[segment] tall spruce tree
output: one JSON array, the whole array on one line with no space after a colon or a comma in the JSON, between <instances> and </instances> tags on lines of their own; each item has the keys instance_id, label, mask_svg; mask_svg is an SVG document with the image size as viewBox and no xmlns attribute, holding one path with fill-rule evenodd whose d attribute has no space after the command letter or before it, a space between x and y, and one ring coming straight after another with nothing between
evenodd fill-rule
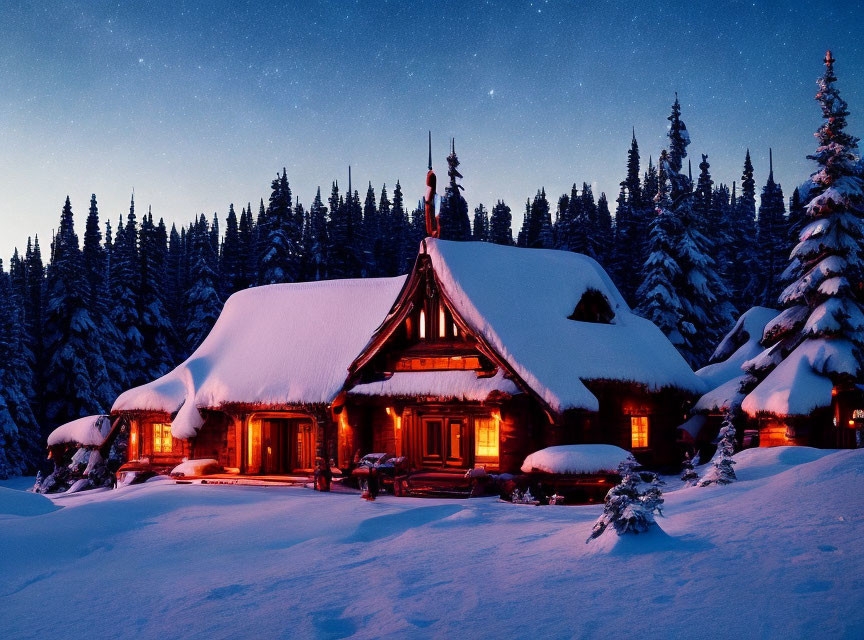
<instances>
[{"instance_id":1,"label":"tall spruce tree","mask_svg":"<svg viewBox=\"0 0 864 640\"><path fill-rule=\"evenodd\" d=\"M253 285L257 280L256 274L255 241L254 219L252 214L250 201L247 206L241 210L241 217L238 226L238 242L239 246L238 275L235 285L237 291Z\"/></svg>"},{"instance_id":2,"label":"tall spruce tree","mask_svg":"<svg viewBox=\"0 0 864 640\"><path fill-rule=\"evenodd\" d=\"M380 275L378 260L383 250L383 244L381 236L381 229L375 193L370 181L369 181L363 208L363 235L364 243L362 259L364 266L364 274L371 277Z\"/></svg>"},{"instance_id":3,"label":"tall spruce tree","mask_svg":"<svg viewBox=\"0 0 864 640\"><path fill-rule=\"evenodd\" d=\"M473 226L472 235L472 239L476 241L488 241L489 237L489 223L488 214L483 204L481 202L474 210Z\"/></svg>"},{"instance_id":4,"label":"tall spruce tree","mask_svg":"<svg viewBox=\"0 0 864 640\"><path fill-rule=\"evenodd\" d=\"M269 284L297 281L300 267L300 243L303 229L298 226L292 203L292 194L284 167L283 172L271 182L271 194L267 210L265 227L262 231L261 241L263 245L259 257L259 284Z\"/></svg>"},{"instance_id":5,"label":"tall spruce tree","mask_svg":"<svg viewBox=\"0 0 864 640\"><path fill-rule=\"evenodd\" d=\"M775 305L782 287L782 274L788 262L788 231L786 223L784 198L781 186L774 181L773 166L773 153L769 149L769 176L761 195L757 224L757 232L753 258L755 290L755 304L771 307Z\"/></svg>"},{"instance_id":6,"label":"tall spruce tree","mask_svg":"<svg viewBox=\"0 0 864 640\"><path fill-rule=\"evenodd\" d=\"M861 364L864 359L864 309L860 293L864 285L861 249L864 243L864 179L857 150L859 139L845 132L849 110L835 87L834 59L829 51L824 59L825 71L818 81L819 89L816 98L820 104L824 121L816 133L819 148L807 158L816 162L817 170L809 177L812 184L805 209L805 223L800 233L799 242L791 253L787 273L791 282L780 295L781 314L765 328L762 342L765 352L745 364L749 377L741 387L744 392L751 390L782 363L790 370L829 379L833 386L860 383L864 377ZM748 407L746 398L744 407L749 413L765 407Z\"/></svg>"},{"instance_id":7,"label":"tall spruce tree","mask_svg":"<svg viewBox=\"0 0 864 640\"><path fill-rule=\"evenodd\" d=\"M458 171L459 161L455 151L455 141L451 140L451 151L447 158L449 183L441 200L439 216L440 235L442 239L466 241L471 239L471 228L467 203L461 193L465 188L456 181L462 179L462 174Z\"/></svg>"},{"instance_id":8,"label":"tall spruce tree","mask_svg":"<svg viewBox=\"0 0 864 640\"><path fill-rule=\"evenodd\" d=\"M75 230L71 204L67 195L61 216L60 226L54 238L45 291L45 345L48 358L45 378L46 420L51 428L77 418L102 411L105 409L94 392L91 372L88 366L91 362L90 353L94 346L92 340L96 330L88 305L90 294L77 234Z\"/></svg>"},{"instance_id":9,"label":"tall spruce tree","mask_svg":"<svg viewBox=\"0 0 864 640\"><path fill-rule=\"evenodd\" d=\"M510 208L502 200L498 200L496 204L493 208L490 220L490 226L489 239L492 243L504 245L513 245L512 228L512 217Z\"/></svg>"},{"instance_id":10,"label":"tall spruce tree","mask_svg":"<svg viewBox=\"0 0 864 640\"><path fill-rule=\"evenodd\" d=\"M310 208L309 217L309 230L307 236L307 240L304 251L306 255L307 273L307 279L315 281L325 279L327 275L327 248L328 244L327 227L327 208L323 203L319 186Z\"/></svg>"},{"instance_id":11,"label":"tall spruce tree","mask_svg":"<svg viewBox=\"0 0 864 640\"><path fill-rule=\"evenodd\" d=\"M605 193L601 192L597 202L597 249L598 253L597 258L598 262L607 269L611 269L612 263L612 256L614 240L612 219L608 204L608 201Z\"/></svg>"},{"instance_id":12,"label":"tall spruce tree","mask_svg":"<svg viewBox=\"0 0 864 640\"><path fill-rule=\"evenodd\" d=\"M620 183L621 190L616 201L615 242L615 266L613 270L617 277L617 281L622 294L631 306L636 303L635 293L640 283L639 277L646 260L646 241L648 216L640 179L640 155L634 129L630 147L627 158L627 172L625 180Z\"/></svg>"},{"instance_id":13,"label":"tall spruce tree","mask_svg":"<svg viewBox=\"0 0 864 640\"><path fill-rule=\"evenodd\" d=\"M122 380L118 381L120 388L127 388L140 385L150 380L145 373L143 339L140 329L139 301L140 293L140 272L138 254L138 230L133 197L130 203L130 208L126 224L120 219L113 245L111 269L111 315L121 341L120 351L124 356L125 368Z\"/></svg>"},{"instance_id":14,"label":"tall spruce tree","mask_svg":"<svg viewBox=\"0 0 864 640\"><path fill-rule=\"evenodd\" d=\"M740 195L736 194L734 182L732 196L733 234L731 240L731 247L734 259L729 268L729 284L733 299L736 303L738 310L741 314L753 305L754 295L751 279L754 275L753 259L755 231L755 181L753 177L753 167L748 149L745 156Z\"/></svg>"},{"instance_id":15,"label":"tall spruce tree","mask_svg":"<svg viewBox=\"0 0 864 640\"><path fill-rule=\"evenodd\" d=\"M25 340L31 359L31 367L33 374L33 389L30 398L30 403L36 416L37 421L44 426L44 382L45 360L43 333L45 272L38 234L34 238L32 249L28 238L28 247L25 257L26 283L26 293L23 303L26 334Z\"/></svg>"},{"instance_id":16,"label":"tall spruce tree","mask_svg":"<svg viewBox=\"0 0 864 640\"><path fill-rule=\"evenodd\" d=\"M231 203L227 214L225 231L220 254L220 271L221 297L226 298L239 289L243 278L243 259L240 235L240 227L233 203ZM240 216L245 218L245 209Z\"/></svg>"},{"instance_id":17,"label":"tall spruce tree","mask_svg":"<svg viewBox=\"0 0 864 640\"><path fill-rule=\"evenodd\" d=\"M164 221L160 219L157 226L154 222L151 210L142 219L139 240L140 286L139 293L139 324L144 350L144 375L149 380L158 378L169 370L175 362L172 350L174 328L165 294L164 284L167 278L168 250L168 239Z\"/></svg>"},{"instance_id":18,"label":"tall spruce tree","mask_svg":"<svg viewBox=\"0 0 864 640\"><path fill-rule=\"evenodd\" d=\"M680 331L683 309L674 283L680 276L680 269L675 258L675 239L681 232L678 221L671 210L671 201L669 197L669 188L666 177L667 153L665 149L661 154L660 169L657 180L658 190L654 199L655 205L655 214L649 227L648 244L648 257L642 271L645 276L636 297L641 301L636 313L650 320L678 347L686 341Z\"/></svg>"},{"instance_id":19,"label":"tall spruce tree","mask_svg":"<svg viewBox=\"0 0 864 640\"><path fill-rule=\"evenodd\" d=\"M186 309L185 340L187 356L199 346L215 323L221 309L221 301L218 294L217 274L213 268L214 260L214 250L209 233L210 229L205 217L202 213L187 239L191 243L190 252L190 279L186 293Z\"/></svg>"}]
</instances>

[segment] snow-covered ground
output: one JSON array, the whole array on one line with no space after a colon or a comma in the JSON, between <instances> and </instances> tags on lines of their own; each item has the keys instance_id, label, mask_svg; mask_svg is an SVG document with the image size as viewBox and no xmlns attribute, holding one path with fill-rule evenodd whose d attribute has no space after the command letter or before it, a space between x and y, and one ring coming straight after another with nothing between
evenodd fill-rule
<instances>
[{"instance_id":1,"label":"snow-covered ground","mask_svg":"<svg viewBox=\"0 0 864 640\"><path fill-rule=\"evenodd\" d=\"M79 635L90 638L330 638L353 637L565 638L624 637L659 638L862 638L864 627L864 450L830 452L803 448L748 450L736 455L739 482L729 486L679 489L678 480L669 478L661 533L584 542L602 507L531 507L483 499L451 501L384 497L370 504L351 494L320 494L303 488L176 485L168 481L52 499L19 491L26 484L20 479L0 484L0 637L27 638Z\"/></svg>"}]
</instances>

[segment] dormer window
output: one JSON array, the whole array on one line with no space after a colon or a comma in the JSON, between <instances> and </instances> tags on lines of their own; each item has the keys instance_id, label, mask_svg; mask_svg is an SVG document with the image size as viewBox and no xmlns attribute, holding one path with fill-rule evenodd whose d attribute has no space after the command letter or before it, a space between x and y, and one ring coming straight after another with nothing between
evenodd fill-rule
<instances>
[{"instance_id":1,"label":"dormer window","mask_svg":"<svg viewBox=\"0 0 864 640\"><path fill-rule=\"evenodd\" d=\"M572 314L567 318L575 321L596 323L611 324L615 315L605 296L599 291L595 289L588 289L584 294L576 306Z\"/></svg>"}]
</instances>

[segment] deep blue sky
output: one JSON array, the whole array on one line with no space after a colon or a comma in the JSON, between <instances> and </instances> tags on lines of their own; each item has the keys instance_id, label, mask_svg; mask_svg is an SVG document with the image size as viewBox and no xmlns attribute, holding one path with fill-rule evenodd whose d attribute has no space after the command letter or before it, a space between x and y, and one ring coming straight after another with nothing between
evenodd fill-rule
<instances>
[{"instance_id":1,"label":"deep blue sky","mask_svg":"<svg viewBox=\"0 0 864 640\"><path fill-rule=\"evenodd\" d=\"M864 112L864 10L859 2L592 2L588 1L506 2L310 1L285 3L171 2L2 2L0 45L0 255L5 257L37 232L45 245L68 192L81 230L90 194L96 192L103 216L125 213L133 186L139 208L152 205L155 216L186 223L198 212L225 214L229 202L239 205L265 197L274 172L286 165L293 190L308 206L319 184L325 192L334 178L344 185L349 162L361 194L368 179L377 188L400 179L410 202L422 194L426 160L426 129L432 129L436 168L443 169L448 137L455 136L469 207L503 198L513 207L517 227L525 200L543 185L553 200L574 181L586 181L615 200L633 125L645 160L664 145L666 117L677 89L692 142L689 150L695 169L701 153L708 153L716 182L738 179L746 146L750 146L760 187L767 175L768 147L774 147L775 174L787 194L810 173L805 155L812 150L820 113L813 98L825 48L834 50L842 95L851 103L851 132L861 134L859 113Z\"/></svg>"}]
</instances>

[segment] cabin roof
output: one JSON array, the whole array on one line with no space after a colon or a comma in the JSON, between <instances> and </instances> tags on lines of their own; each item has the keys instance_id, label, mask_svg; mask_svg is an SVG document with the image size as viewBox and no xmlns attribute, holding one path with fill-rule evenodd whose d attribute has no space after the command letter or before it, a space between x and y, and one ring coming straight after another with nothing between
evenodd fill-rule
<instances>
[{"instance_id":1,"label":"cabin roof","mask_svg":"<svg viewBox=\"0 0 864 640\"><path fill-rule=\"evenodd\" d=\"M83 446L97 446L102 445L111 428L110 419L103 415L90 415L68 422L54 429L48 437L47 442L48 447L71 443Z\"/></svg>"},{"instance_id":2,"label":"cabin roof","mask_svg":"<svg viewBox=\"0 0 864 640\"><path fill-rule=\"evenodd\" d=\"M426 239L426 249L443 292L463 320L505 360L525 383L555 411L577 408L597 411L599 401L582 382L593 380L609 380L636 383L653 390L670 387L698 393L705 391L705 386L670 342L654 324L632 312L602 267L590 257L570 252L540 249L524 249L479 242L460 242ZM605 298L614 314L610 323L577 321L569 318L584 294L590 291L600 292Z\"/></svg>"},{"instance_id":3,"label":"cabin roof","mask_svg":"<svg viewBox=\"0 0 864 640\"><path fill-rule=\"evenodd\" d=\"M217 322L202 343L186 361L161 378L124 392L115 402L112 411L134 411L138 410L175 412L191 397L194 408L215 408L232 403L253 403L265 406L327 404L341 391L349 366L387 314L403 285L405 276L392 278L354 279L271 285L251 288L233 294L226 302ZM172 429L176 438L191 438L201 424L189 410Z\"/></svg>"},{"instance_id":4,"label":"cabin roof","mask_svg":"<svg viewBox=\"0 0 864 640\"><path fill-rule=\"evenodd\" d=\"M504 377L503 372L499 370L493 377L478 377L475 371L461 371L396 372L389 379L355 385L348 393L352 395L395 397L416 397L421 396L454 399L469 401L484 401L493 393L498 392L513 395L521 392L514 382Z\"/></svg>"}]
</instances>

